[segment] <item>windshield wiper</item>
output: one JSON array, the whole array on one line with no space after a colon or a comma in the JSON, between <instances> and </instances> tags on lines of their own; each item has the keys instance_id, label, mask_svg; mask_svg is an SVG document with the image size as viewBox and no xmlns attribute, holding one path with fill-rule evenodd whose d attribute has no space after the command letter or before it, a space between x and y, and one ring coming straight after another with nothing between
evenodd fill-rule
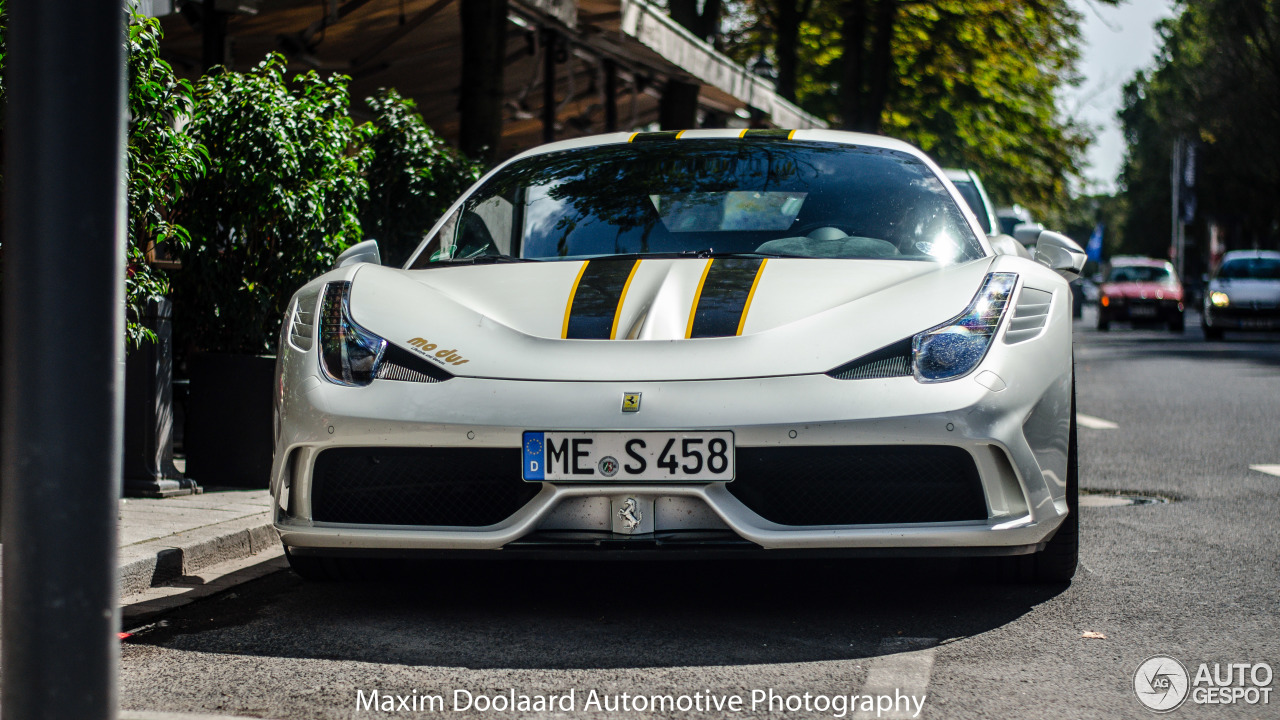
<instances>
[{"instance_id":1,"label":"windshield wiper","mask_svg":"<svg viewBox=\"0 0 1280 720\"><path fill-rule=\"evenodd\" d=\"M448 260L443 264L469 264L474 265L508 263L541 262L533 258L522 258L501 254L490 254L488 255L482 255L466 258L459 258Z\"/></svg>"}]
</instances>

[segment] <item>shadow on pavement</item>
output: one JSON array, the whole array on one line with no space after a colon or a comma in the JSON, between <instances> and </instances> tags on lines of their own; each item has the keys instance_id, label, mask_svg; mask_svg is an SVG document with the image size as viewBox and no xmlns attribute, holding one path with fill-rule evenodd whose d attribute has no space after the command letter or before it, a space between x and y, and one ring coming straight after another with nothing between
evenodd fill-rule
<instances>
[{"instance_id":1,"label":"shadow on pavement","mask_svg":"<svg viewBox=\"0 0 1280 720\"><path fill-rule=\"evenodd\" d=\"M177 611L154 625L139 629L127 642L190 651L251 656L330 659L416 666L505 669L632 668L761 664L862 658L881 654L887 638L933 638L938 640L975 635L1011 622L1063 591L1063 587L1005 584L991 577L990 561L913 560L470 563L464 566L441 563L398 564L395 577L363 583L308 583L289 572L277 573L223 596Z\"/></svg>"}]
</instances>

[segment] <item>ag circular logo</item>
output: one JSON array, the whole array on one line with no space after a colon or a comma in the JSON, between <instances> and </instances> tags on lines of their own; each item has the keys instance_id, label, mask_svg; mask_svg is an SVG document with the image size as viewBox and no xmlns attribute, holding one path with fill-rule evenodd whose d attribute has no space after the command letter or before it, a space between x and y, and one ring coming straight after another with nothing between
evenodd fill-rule
<instances>
[{"instance_id":1,"label":"ag circular logo","mask_svg":"<svg viewBox=\"0 0 1280 720\"><path fill-rule=\"evenodd\" d=\"M600 460L598 466L602 475L606 477L611 477L615 476L619 468L619 464L615 457L607 456Z\"/></svg>"},{"instance_id":2,"label":"ag circular logo","mask_svg":"<svg viewBox=\"0 0 1280 720\"><path fill-rule=\"evenodd\" d=\"M1140 665L1134 675L1133 685L1135 693L1142 704L1152 711L1159 713L1171 712L1179 707L1187 698L1189 687L1189 673L1180 661L1167 656L1157 655L1149 658Z\"/></svg>"}]
</instances>

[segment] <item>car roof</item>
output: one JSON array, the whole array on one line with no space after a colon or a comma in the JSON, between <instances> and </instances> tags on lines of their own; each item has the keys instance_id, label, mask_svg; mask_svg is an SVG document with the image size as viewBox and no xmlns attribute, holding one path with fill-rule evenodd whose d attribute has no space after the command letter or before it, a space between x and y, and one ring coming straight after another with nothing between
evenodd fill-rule
<instances>
[{"instance_id":1,"label":"car roof","mask_svg":"<svg viewBox=\"0 0 1280 720\"><path fill-rule=\"evenodd\" d=\"M903 141L879 135L817 128L811 129L785 130L699 129L680 131L676 133L669 131L643 132L624 132L587 136L540 145L518 154L512 160L558 151L625 143L632 141L643 136L669 136L675 139L705 139L740 140L756 142L763 140L785 141L790 140L827 142L900 151L921 158L936 168L931 159L916 147Z\"/></svg>"},{"instance_id":2,"label":"car roof","mask_svg":"<svg viewBox=\"0 0 1280 720\"><path fill-rule=\"evenodd\" d=\"M1223 257L1223 262L1233 259L1248 258L1257 258L1280 259L1280 252L1263 250L1233 250L1225 253Z\"/></svg>"},{"instance_id":3,"label":"car roof","mask_svg":"<svg viewBox=\"0 0 1280 720\"><path fill-rule=\"evenodd\" d=\"M1154 266L1163 267L1170 264L1170 261L1154 258L1135 256L1117 256L1110 259L1112 266L1122 265L1137 266Z\"/></svg>"}]
</instances>

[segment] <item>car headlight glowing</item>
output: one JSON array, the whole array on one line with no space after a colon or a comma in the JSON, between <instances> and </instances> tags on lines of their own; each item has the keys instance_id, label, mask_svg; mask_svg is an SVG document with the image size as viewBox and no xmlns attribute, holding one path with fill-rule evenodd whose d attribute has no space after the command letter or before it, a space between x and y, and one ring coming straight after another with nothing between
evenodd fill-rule
<instances>
[{"instance_id":1,"label":"car headlight glowing","mask_svg":"<svg viewBox=\"0 0 1280 720\"><path fill-rule=\"evenodd\" d=\"M1229 297L1226 293L1219 291L1210 292L1210 303L1216 307L1227 307L1230 303Z\"/></svg>"},{"instance_id":2,"label":"car headlight glowing","mask_svg":"<svg viewBox=\"0 0 1280 720\"><path fill-rule=\"evenodd\" d=\"M1015 273L995 273L987 275L982 287L963 314L946 323L916 335L912 341L913 373L919 382L937 382L951 380L967 374L981 362L999 325L1017 279Z\"/></svg>"},{"instance_id":3,"label":"car headlight glowing","mask_svg":"<svg viewBox=\"0 0 1280 720\"><path fill-rule=\"evenodd\" d=\"M351 282L329 282L325 289L321 307L320 336L320 365L325 376L334 383L350 386L365 386L370 384L375 377L388 342L362 328L351 319L349 301Z\"/></svg>"}]
</instances>

